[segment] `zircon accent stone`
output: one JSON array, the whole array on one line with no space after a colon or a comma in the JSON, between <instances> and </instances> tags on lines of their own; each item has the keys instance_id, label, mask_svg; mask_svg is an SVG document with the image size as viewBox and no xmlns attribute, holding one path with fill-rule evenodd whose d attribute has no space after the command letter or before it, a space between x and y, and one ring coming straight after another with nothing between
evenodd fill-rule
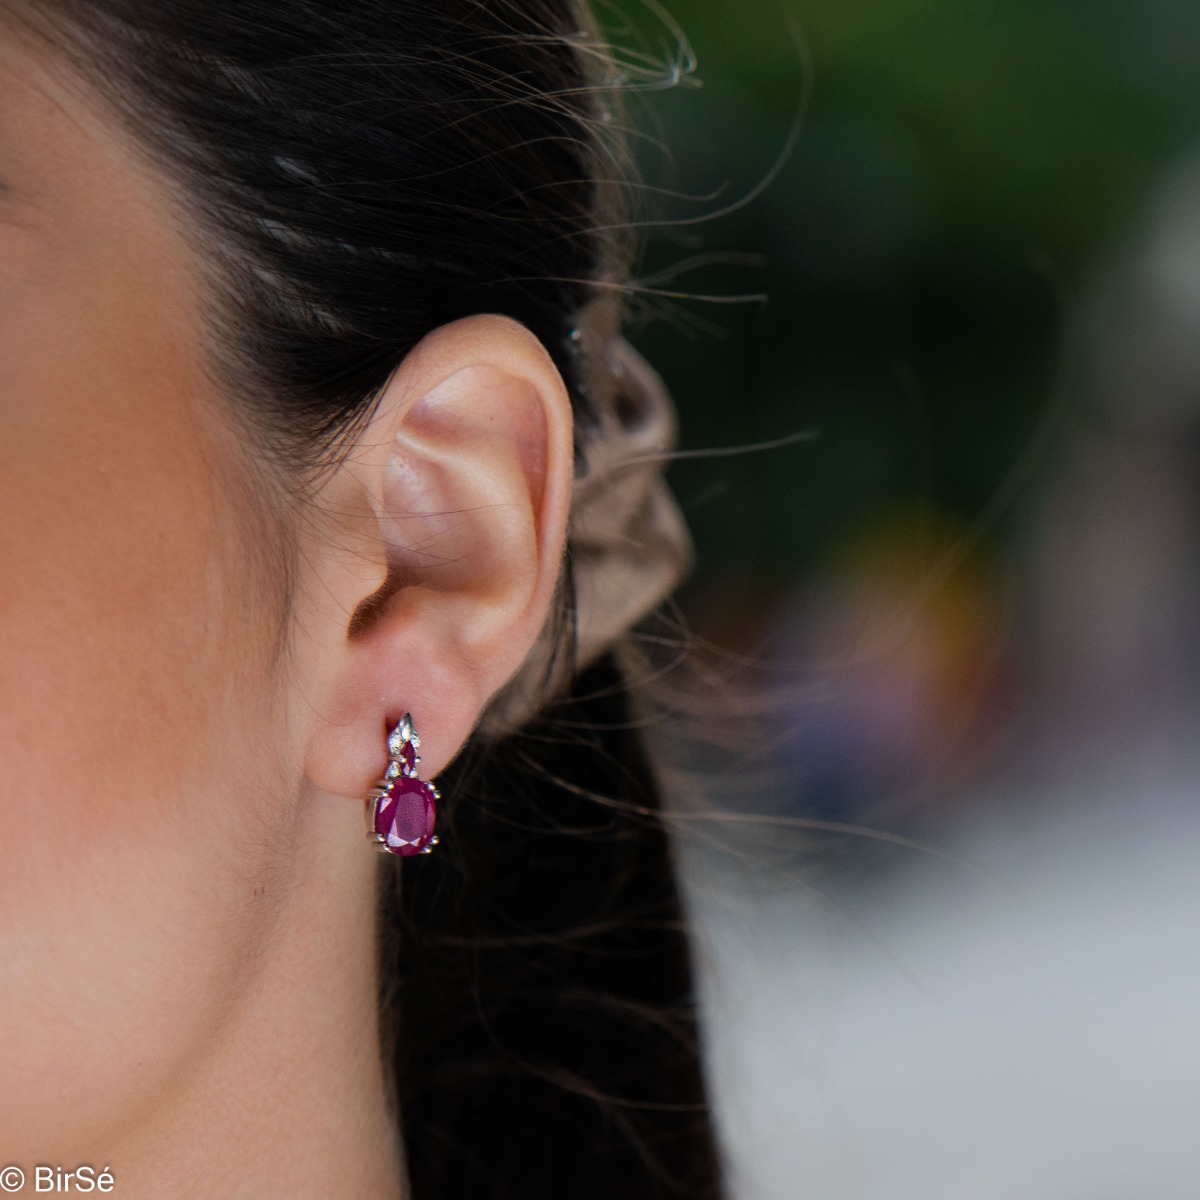
<instances>
[{"instance_id":1,"label":"zircon accent stone","mask_svg":"<svg viewBox=\"0 0 1200 1200\"><path fill-rule=\"evenodd\" d=\"M387 742L389 754L394 758L400 758L405 751L419 744L414 732L410 715L405 713L389 736Z\"/></svg>"},{"instance_id":2,"label":"zircon accent stone","mask_svg":"<svg viewBox=\"0 0 1200 1200\"><path fill-rule=\"evenodd\" d=\"M373 828L387 850L396 855L406 857L422 853L433 844L436 818L436 793L430 785L414 777L401 776L391 781L387 789L375 803Z\"/></svg>"}]
</instances>

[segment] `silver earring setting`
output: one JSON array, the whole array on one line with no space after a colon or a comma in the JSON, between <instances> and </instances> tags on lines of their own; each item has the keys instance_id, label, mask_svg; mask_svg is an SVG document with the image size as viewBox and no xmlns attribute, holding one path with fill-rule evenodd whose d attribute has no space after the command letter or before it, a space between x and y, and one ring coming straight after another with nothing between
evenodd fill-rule
<instances>
[{"instance_id":1,"label":"silver earring setting","mask_svg":"<svg viewBox=\"0 0 1200 1200\"><path fill-rule=\"evenodd\" d=\"M378 851L404 857L429 853L439 840L435 833L436 805L441 795L431 784L418 778L420 737L415 732L410 714L405 713L387 738L387 748L390 760L383 777L368 795L366 803L368 837Z\"/></svg>"}]
</instances>

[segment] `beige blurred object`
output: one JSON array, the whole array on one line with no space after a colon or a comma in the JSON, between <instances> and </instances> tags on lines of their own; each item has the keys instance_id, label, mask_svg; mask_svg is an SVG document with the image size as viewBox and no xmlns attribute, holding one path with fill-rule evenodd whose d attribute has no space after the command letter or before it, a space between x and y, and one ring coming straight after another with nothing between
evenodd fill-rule
<instances>
[{"instance_id":1,"label":"beige blurred object","mask_svg":"<svg viewBox=\"0 0 1200 1200\"><path fill-rule=\"evenodd\" d=\"M683 578L692 562L691 540L681 514L662 477L677 434L674 410L662 381L642 356L625 339L615 339L609 351L613 393L601 411L601 430L585 450L588 467L576 483L568 547L574 580L577 615L576 659L580 667L591 661L623 633L658 606Z\"/></svg>"},{"instance_id":2,"label":"beige blurred object","mask_svg":"<svg viewBox=\"0 0 1200 1200\"><path fill-rule=\"evenodd\" d=\"M493 737L517 729L565 688L575 670L589 664L662 603L688 572L693 558L692 543L684 519L662 476L676 442L677 424L673 403L659 375L618 331L620 309L614 297L605 297L588 308L573 338L581 360L581 382L595 418L582 437L579 469L574 487L567 553L575 610L574 655L564 653L564 632L553 618L516 678L494 701L484 719L482 728Z\"/></svg>"}]
</instances>

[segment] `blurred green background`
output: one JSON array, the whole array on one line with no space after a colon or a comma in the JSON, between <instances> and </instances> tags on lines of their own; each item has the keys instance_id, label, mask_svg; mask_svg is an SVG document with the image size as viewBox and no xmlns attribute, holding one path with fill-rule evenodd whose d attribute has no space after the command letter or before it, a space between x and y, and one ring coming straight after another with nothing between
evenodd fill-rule
<instances>
[{"instance_id":1,"label":"blurred green background","mask_svg":"<svg viewBox=\"0 0 1200 1200\"><path fill-rule=\"evenodd\" d=\"M634 339L665 376L681 410L684 448L724 447L811 432L814 438L771 452L677 463L670 476L698 542L699 567L685 598L702 627L738 641L790 583L819 571L888 523L978 534L986 551L1003 547L1021 519L1023 488L983 527L980 520L1007 485L1056 398L1071 406L1073 312L1093 268L1127 239L1156 179L1200 134L1200 4L1177 0L668 0L667 8L696 51L697 70L678 86L631 97L631 122L640 132L637 155L647 185L640 216L649 220L693 222L751 192L781 156L806 89L812 93L794 149L766 190L727 217L653 229L641 263L641 277L666 289L723 296L765 292L767 302L731 305L643 296L635 306ZM679 51L661 11L624 0L600 14L618 40L669 62ZM761 256L761 264L703 262L714 252ZM696 269L672 273L699 254Z\"/></svg>"},{"instance_id":2,"label":"blurred green background","mask_svg":"<svg viewBox=\"0 0 1200 1200\"><path fill-rule=\"evenodd\" d=\"M663 373L679 404L685 450L816 435L775 451L677 462L670 475L699 545L698 569L681 599L692 628L714 643L695 694L752 715L728 751L710 722L685 763L719 802L678 839L699 921L715 1096L735 1195L773 1200L803 1196L890 1200L1197 1196L1200 1174L1193 1115L1200 1101L1195 934L1200 902L1200 77L1200 2L1189 0L664 0L695 48L698 81L632 97L646 182L708 200L645 194L644 216L685 222L735 202L770 174L809 84L812 97L794 149L768 187L728 217L655 230L641 272L669 289L710 294L767 293L767 303L734 306L640 296L633 338ZM617 0L629 44L670 61L675 41L648 6ZM761 256L761 265L707 265L670 279L671 266L717 252Z\"/></svg>"}]
</instances>

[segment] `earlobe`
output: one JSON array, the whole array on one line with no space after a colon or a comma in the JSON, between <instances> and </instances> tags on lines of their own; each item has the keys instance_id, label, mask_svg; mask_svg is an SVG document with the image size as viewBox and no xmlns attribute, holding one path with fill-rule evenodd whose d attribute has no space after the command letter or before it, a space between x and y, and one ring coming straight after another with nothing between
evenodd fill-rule
<instances>
[{"instance_id":1,"label":"earlobe","mask_svg":"<svg viewBox=\"0 0 1200 1200\"><path fill-rule=\"evenodd\" d=\"M321 649L306 767L309 780L323 791L361 798L385 766L387 725L408 710L421 730L426 776L436 775L461 748L489 700L518 670L546 623L562 564L573 472L570 402L561 378L542 345L526 329L506 318L473 317L434 332L408 356L383 394L373 420L323 490L322 544L308 554L327 602L307 625ZM347 540L377 565L373 575L347 560Z\"/></svg>"}]
</instances>

